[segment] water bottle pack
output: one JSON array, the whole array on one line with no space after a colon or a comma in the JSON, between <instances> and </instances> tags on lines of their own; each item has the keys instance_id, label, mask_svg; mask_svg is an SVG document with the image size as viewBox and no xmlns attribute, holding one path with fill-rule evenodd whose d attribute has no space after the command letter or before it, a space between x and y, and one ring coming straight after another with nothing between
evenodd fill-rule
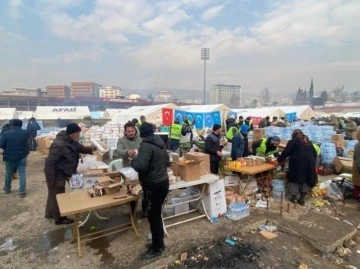
<instances>
[{"instance_id":1,"label":"water bottle pack","mask_svg":"<svg viewBox=\"0 0 360 269\"><path fill-rule=\"evenodd\" d=\"M285 185L283 180L281 179L273 179L272 182L272 196L274 200L280 200L281 198L281 193L282 191L285 198Z\"/></svg>"},{"instance_id":2,"label":"water bottle pack","mask_svg":"<svg viewBox=\"0 0 360 269\"><path fill-rule=\"evenodd\" d=\"M240 202L236 202L238 203L233 203L228 206L228 210L226 215L227 217L228 218L232 220L238 220L247 216L249 216L250 207L246 203Z\"/></svg>"}]
</instances>

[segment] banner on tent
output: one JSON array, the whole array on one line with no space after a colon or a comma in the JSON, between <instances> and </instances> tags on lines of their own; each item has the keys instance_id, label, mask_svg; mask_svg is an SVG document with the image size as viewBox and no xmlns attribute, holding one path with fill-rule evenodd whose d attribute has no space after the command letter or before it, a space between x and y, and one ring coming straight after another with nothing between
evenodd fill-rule
<instances>
[{"instance_id":1,"label":"banner on tent","mask_svg":"<svg viewBox=\"0 0 360 269\"><path fill-rule=\"evenodd\" d=\"M237 113L233 111L229 111L231 112L228 112L228 117L231 117L237 119Z\"/></svg>"},{"instance_id":2,"label":"banner on tent","mask_svg":"<svg viewBox=\"0 0 360 269\"><path fill-rule=\"evenodd\" d=\"M204 113L193 113L193 117L195 121L195 127L198 129L203 129L204 125Z\"/></svg>"},{"instance_id":3,"label":"banner on tent","mask_svg":"<svg viewBox=\"0 0 360 269\"><path fill-rule=\"evenodd\" d=\"M213 125L213 119L212 115L213 117L212 113L204 113L204 126L208 128L211 128Z\"/></svg>"},{"instance_id":4,"label":"banner on tent","mask_svg":"<svg viewBox=\"0 0 360 269\"><path fill-rule=\"evenodd\" d=\"M162 108L162 121L163 125L168 126L170 126L173 122L173 109L169 108Z\"/></svg>"},{"instance_id":5,"label":"banner on tent","mask_svg":"<svg viewBox=\"0 0 360 269\"><path fill-rule=\"evenodd\" d=\"M218 124L222 125L221 124L220 112L218 111L214 112L212 112L213 124Z\"/></svg>"},{"instance_id":6,"label":"banner on tent","mask_svg":"<svg viewBox=\"0 0 360 269\"><path fill-rule=\"evenodd\" d=\"M286 113L285 116L288 120L289 122L293 122L295 120L297 113L295 112L291 112L293 113Z\"/></svg>"},{"instance_id":7,"label":"banner on tent","mask_svg":"<svg viewBox=\"0 0 360 269\"><path fill-rule=\"evenodd\" d=\"M179 110L175 110L174 113L174 118L177 118L178 119L180 124L184 123L183 122L183 116L184 116L186 112L184 111Z\"/></svg>"}]
</instances>

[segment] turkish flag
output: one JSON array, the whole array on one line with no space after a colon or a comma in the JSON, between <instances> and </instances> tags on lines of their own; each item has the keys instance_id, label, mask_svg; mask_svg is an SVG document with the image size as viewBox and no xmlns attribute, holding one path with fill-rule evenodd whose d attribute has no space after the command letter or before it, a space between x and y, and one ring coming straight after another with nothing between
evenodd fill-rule
<instances>
[{"instance_id":1,"label":"turkish flag","mask_svg":"<svg viewBox=\"0 0 360 269\"><path fill-rule=\"evenodd\" d=\"M258 126L261 120L261 117L251 117L252 122L253 126Z\"/></svg>"},{"instance_id":2,"label":"turkish flag","mask_svg":"<svg viewBox=\"0 0 360 269\"><path fill-rule=\"evenodd\" d=\"M173 122L173 109L169 108L162 108L162 119L163 125L168 126L170 126Z\"/></svg>"}]
</instances>

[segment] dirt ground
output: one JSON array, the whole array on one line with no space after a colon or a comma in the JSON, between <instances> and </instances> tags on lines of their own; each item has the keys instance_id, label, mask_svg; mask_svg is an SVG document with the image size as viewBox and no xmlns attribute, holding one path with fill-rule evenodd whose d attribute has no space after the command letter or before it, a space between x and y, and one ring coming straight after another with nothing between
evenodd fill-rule
<instances>
[{"instance_id":1,"label":"dirt ground","mask_svg":"<svg viewBox=\"0 0 360 269\"><path fill-rule=\"evenodd\" d=\"M141 236L138 240L132 231L123 232L82 244L83 252L83 257L79 258L75 244L70 243L72 236L72 229L71 225L60 226L54 225L53 221L44 218L44 211L47 193L43 171L45 155L32 151L28 159L27 178L27 196L21 200L17 192L18 181L14 180L11 194L0 193L0 246L7 242L9 246L0 248L0 268L110 268L271 268L298 268L302 263L310 268L360 268L359 254L356 253L360 240L360 235L356 235L354 239L356 244L351 247L352 254L341 257L335 252L329 253L323 253L311 246L309 242L300 236L279 229L277 238L270 240L259 234L258 227L269 220L276 224L278 220L286 218L293 219L299 215L306 214L313 208L308 207L300 207L281 217L276 207L269 210L253 208L249 216L239 221L233 221L221 218L215 223L211 223L204 218L181 225L169 228L169 236L165 238L166 250L163 256L158 259L144 261L140 257L145 249L149 232L149 226L146 219L137 218L137 225ZM100 221L92 215L85 226L81 228L81 233L88 233L94 228L98 230L120 223L125 222L128 217L128 208L119 208L104 209L98 213L111 219L107 221ZM356 226L360 224L360 213L356 202L349 200L346 206L339 204L337 212L337 217L345 219ZM3 185L4 175L4 164L0 169L0 181ZM318 209L325 214L335 214L333 209ZM225 242L226 238L232 241L235 245ZM180 259L181 254L187 258ZM82 215L83 220L87 215Z\"/></svg>"}]
</instances>

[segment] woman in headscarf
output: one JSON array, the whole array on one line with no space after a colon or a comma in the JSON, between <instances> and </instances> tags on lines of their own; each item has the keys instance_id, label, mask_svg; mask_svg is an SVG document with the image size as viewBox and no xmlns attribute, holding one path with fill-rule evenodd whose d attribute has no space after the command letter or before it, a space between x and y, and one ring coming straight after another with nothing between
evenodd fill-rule
<instances>
[{"instance_id":1,"label":"woman in headscarf","mask_svg":"<svg viewBox=\"0 0 360 269\"><path fill-rule=\"evenodd\" d=\"M295 203L296 201L303 206L306 202L304 201L306 194L309 190L311 188L317 184L317 175L315 169L315 162L317 154L315 149L307 136L300 130L296 128L292 135L292 139L288 141L288 142L284 150L281 154L277 159L277 163L283 163L289 156L289 170L288 175L289 189L291 196L290 201ZM297 196L299 198L297 201Z\"/></svg>"}]
</instances>

